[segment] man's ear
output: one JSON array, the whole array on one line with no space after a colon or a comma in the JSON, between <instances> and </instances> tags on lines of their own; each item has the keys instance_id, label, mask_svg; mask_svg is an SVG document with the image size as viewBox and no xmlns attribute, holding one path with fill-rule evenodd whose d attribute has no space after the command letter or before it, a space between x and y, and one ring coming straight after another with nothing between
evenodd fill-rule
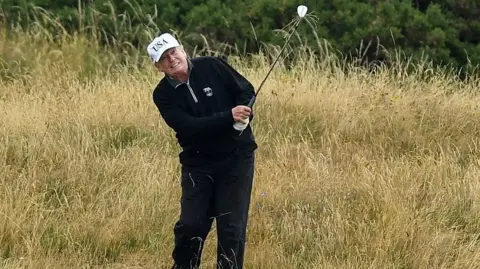
<instances>
[{"instance_id":1,"label":"man's ear","mask_svg":"<svg viewBox=\"0 0 480 269\"><path fill-rule=\"evenodd\" d=\"M163 73L164 72L162 68L161 67L161 66L158 62L154 64L154 66L159 72Z\"/></svg>"},{"instance_id":2,"label":"man's ear","mask_svg":"<svg viewBox=\"0 0 480 269\"><path fill-rule=\"evenodd\" d=\"M186 52L183 45L179 45L181 46L179 47L185 56L187 60L189 57L189 56Z\"/></svg>"}]
</instances>

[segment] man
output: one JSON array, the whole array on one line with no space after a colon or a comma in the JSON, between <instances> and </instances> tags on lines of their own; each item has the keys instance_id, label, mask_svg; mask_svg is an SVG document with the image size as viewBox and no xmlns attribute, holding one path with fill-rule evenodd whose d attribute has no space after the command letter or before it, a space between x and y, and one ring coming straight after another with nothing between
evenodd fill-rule
<instances>
[{"instance_id":1,"label":"man","mask_svg":"<svg viewBox=\"0 0 480 269\"><path fill-rule=\"evenodd\" d=\"M246 230L254 171L254 152L257 146L249 124L253 116L251 108L246 105L255 93L250 82L235 70L224 60L218 57L206 56L190 59L180 44L172 35L165 33L154 39L147 47L148 53L158 71L165 74L153 91L153 100L166 124L174 130L182 151L179 155L181 166L181 182L182 192L180 217L174 228L175 246L172 255L175 269L199 268L204 244L214 218L217 226L217 268L243 268Z\"/></svg>"}]
</instances>

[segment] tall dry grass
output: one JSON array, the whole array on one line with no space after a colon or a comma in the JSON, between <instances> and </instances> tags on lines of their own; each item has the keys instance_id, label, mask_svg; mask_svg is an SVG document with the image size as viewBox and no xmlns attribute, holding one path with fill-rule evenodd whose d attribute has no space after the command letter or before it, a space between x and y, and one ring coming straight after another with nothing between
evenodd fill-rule
<instances>
[{"instance_id":1,"label":"tall dry grass","mask_svg":"<svg viewBox=\"0 0 480 269\"><path fill-rule=\"evenodd\" d=\"M267 82L256 105L256 118L252 123L259 146L248 233L246 268L276 269L281 268L480 268L480 143L479 80L460 82L422 66L408 75L401 64L374 74L355 69L347 75L329 62L317 62L312 58L291 69L276 68ZM162 121L151 99L151 92L160 77L151 66L121 55L124 64L118 68L114 52L106 53L93 43L79 36L72 36L61 42L46 41L35 31L8 37L2 31L1 46L0 117L0 267L5 268L169 268L173 239L173 226L178 217L180 188L179 181L178 147L173 133ZM248 65L231 58L232 64L258 86L269 65L259 56ZM216 230L212 230L206 246L203 268L214 268Z\"/></svg>"}]
</instances>

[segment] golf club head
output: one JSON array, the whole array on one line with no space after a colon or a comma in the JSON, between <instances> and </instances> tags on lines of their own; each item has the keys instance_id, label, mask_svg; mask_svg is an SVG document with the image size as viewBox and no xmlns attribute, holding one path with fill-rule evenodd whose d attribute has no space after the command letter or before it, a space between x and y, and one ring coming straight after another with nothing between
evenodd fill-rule
<instances>
[{"instance_id":1,"label":"golf club head","mask_svg":"<svg viewBox=\"0 0 480 269\"><path fill-rule=\"evenodd\" d=\"M300 18L303 18L306 14L308 10L308 8L304 5L299 5L297 8L297 12Z\"/></svg>"}]
</instances>

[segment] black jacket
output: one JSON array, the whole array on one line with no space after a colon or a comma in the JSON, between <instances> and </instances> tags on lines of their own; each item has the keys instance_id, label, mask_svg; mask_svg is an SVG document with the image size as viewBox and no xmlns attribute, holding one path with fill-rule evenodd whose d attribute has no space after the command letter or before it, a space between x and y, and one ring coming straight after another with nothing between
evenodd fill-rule
<instances>
[{"instance_id":1,"label":"black jacket","mask_svg":"<svg viewBox=\"0 0 480 269\"><path fill-rule=\"evenodd\" d=\"M234 69L225 61L220 58L211 56L204 56L188 60L190 72L188 83L181 83L167 76L162 79L153 91L153 100L166 124L175 131L178 142L183 149L179 155L181 164L197 166L210 163L212 161L219 161L237 152L254 151L257 147L250 125L241 133L233 128L234 121L231 109L238 105L247 105L254 93L254 89L251 83Z\"/></svg>"}]
</instances>

